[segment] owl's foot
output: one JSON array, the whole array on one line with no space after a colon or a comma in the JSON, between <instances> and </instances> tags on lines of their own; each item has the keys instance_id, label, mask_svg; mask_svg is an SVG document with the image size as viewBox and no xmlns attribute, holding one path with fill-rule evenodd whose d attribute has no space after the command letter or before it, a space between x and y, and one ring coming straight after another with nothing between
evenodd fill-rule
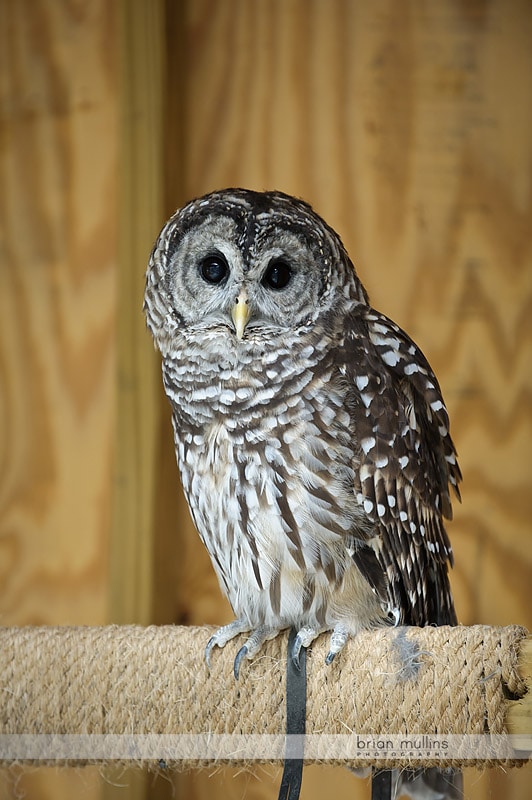
<instances>
[{"instance_id":1,"label":"owl's foot","mask_svg":"<svg viewBox=\"0 0 532 800\"><path fill-rule=\"evenodd\" d=\"M328 665L331 664L335 657L344 647L349 637L348 631L342 624L337 624L334 628L330 638L329 651L324 662Z\"/></svg>"},{"instance_id":2,"label":"owl's foot","mask_svg":"<svg viewBox=\"0 0 532 800\"><path fill-rule=\"evenodd\" d=\"M219 628L208 641L205 650L205 661L210 671L211 665L210 660L212 649L216 646L222 648L231 640L241 633L251 630L249 623L244 618L239 618L226 625Z\"/></svg>"},{"instance_id":3,"label":"owl's foot","mask_svg":"<svg viewBox=\"0 0 532 800\"><path fill-rule=\"evenodd\" d=\"M233 668L235 679L239 678L241 664L244 659L250 660L258 653L264 642L274 638L279 633L281 629L274 627L263 625L255 629L236 655ZM241 633L249 632L251 629L246 619L240 618L218 629L208 641L205 651L205 660L209 669L211 668L211 652L215 646L222 648L230 641ZM298 632L293 644L290 656L295 667L299 670L299 660L301 648L307 648L322 631L305 625ZM349 637L348 631L342 624L337 624L333 630L330 639L329 650L325 660L327 665L331 664L335 657L344 647Z\"/></svg>"},{"instance_id":4,"label":"owl's foot","mask_svg":"<svg viewBox=\"0 0 532 800\"><path fill-rule=\"evenodd\" d=\"M299 670L299 656L302 647L307 648L317 637L321 631L308 626L305 626L299 630L292 646L291 657L294 666ZM326 665L331 664L335 657L345 645L349 636L347 629L342 624L337 624L333 630L330 639L329 650L325 660Z\"/></svg>"},{"instance_id":5,"label":"owl's foot","mask_svg":"<svg viewBox=\"0 0 532 800\"><path fill-rule=\"evenodd\" d=\"M279 633L280 629L266 625L262 625L253 631L251 635L237 653L234 663L234 671L235 679L238 679L241 663L245 659L252 659L260 649L264 642L273 638ZM241 633L247 632L251 630L248 621L242 618L238 618L232 622L218 629L210 639L207 644L205 651L205 658L208 668L210 669L210 660L212 649L216 646L222 648L231 640Z\"/></svg>"},{"instance_id":6,"label":"owl's foot","mask_svg":"<svg viewBox=\"0 0 532 800\"><path fill-rule=\"evenodd\" d=\"M234 676L238 681L241 662L245 659L252 659L261 648L265 641L272 639L280 632L280 629L262 624L259 628L255 629L244 645L240 649L235 657L234 666Z\"/></svg>"},{"instance_id":7,"label":"owl's foot","mask_svg":"<svg viewBox=\"0 0 532 800\"><path fill-rule=\"evenodd\" d=\"M300 670L299 655L302 647L307 648L314 640L319 635L320 631L308 626L305 626L299 630L293 643L291 653L290 655L292 662L297 670Z\"/></svg>"}]
</instances>

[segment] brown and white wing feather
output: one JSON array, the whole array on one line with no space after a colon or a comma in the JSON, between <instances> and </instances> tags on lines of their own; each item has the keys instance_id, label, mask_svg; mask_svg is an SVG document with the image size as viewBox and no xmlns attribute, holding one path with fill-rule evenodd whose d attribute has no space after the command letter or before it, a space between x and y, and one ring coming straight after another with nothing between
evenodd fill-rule
<instances>
[{"instance_id":1,"label":"brown and white wing feather","mask_svg":"<svg viewBox=\"0 0 532 800\"><path fill-rule=\"evenodd\" d=\"M349 399L359 448L359 465L355 480L355 491L378 535L372 542L378 558L387 576L390 602L398 609L403 625L451 624L456 621L447 575L447 565L452 563L452 550L443 523L444 518L451 519L450 486L457 492L461 477L454 446L449 433L449 421L438 383L425 357L408 335L389 319L370 308L360 308L346 320L342 371L353 388Z\"/></svg>"}]
</instances>

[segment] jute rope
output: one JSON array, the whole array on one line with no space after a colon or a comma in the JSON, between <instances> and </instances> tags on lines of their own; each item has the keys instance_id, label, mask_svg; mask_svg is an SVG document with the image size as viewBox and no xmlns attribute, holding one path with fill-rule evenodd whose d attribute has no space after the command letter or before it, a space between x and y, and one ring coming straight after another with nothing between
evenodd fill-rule
<instances>
[{"instance_id":1,"label":"jute rope","mask_svg":"<svg viewBox=\"0 0 532 800\"><path fill-rule=\"evenodd\" d=\"M240 680L234 681L232 662L243 637L213 652L210 674L202 654L213 628L111 626L107 627L46 627L0 628L0 763L29 760L54 760L58 763L88 763L109 758L75 751L50 757L50 737L60 745L63 737L97 739L103 735L131 735L131 752L116 756L121 762L137 763L144 758L134 748L143 735L153 737L155 765L166 741L153 735L176 736L175 761L164 749L164 760L179 768L204 766L209 759L226 759L224 754L185 758L180 753L180 744L203 733L212 745L220 734L281 737L285 729L285 685L286 633L267 643L255 659L242 665ZM517 670L517 653L527 632L521 627L400 628L372 631L353 638L329 667L324 662L329 637L321 637L313 644L308 657L307 735L324 743L316 761L329 759L328 744L351 732L367 736L390 735L505 734L504 717L508 697L521 697L527 690ZM411 753L406 759L394 753L382 766L413 766ZM461 766L461 758L441 759L441 752L434 764ZM43 755L35 754L36 742L43 741ZM32 745L27 751L16 747L25 740ZM465 752L464 765L473 763ZM250 760L243 750L242 762Z\"/></svg>"}]
</instances>

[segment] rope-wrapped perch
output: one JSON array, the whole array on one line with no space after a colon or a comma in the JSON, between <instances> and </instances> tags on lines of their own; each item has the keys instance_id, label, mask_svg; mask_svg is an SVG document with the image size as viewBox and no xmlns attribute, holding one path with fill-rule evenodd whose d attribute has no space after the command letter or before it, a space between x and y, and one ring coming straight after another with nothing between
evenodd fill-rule
<instances>
[{"instance_id":1,"label":"rope-wrapped perch","mask_svg":"<svg viewBox=\"0 0 532 800\"><path fill-rule=\"evenodd\" d=\"M253 661L243 663L239 682L232 675L233 659L243 637L212 653L211 673L204 662L204 648L213 628L112 626L104 627L46 627L0 628L0 764L25 761L90 763L114 759L130 764L153 760L179 768L197 768L223 759L246 763L253 759L282 761L285 724L285 666L287 633L267 643ZM308 658L307 741L317 744L309 760L368 766L350 747L348 759L336 752L336 745L354 735L361 737L355 748L395 734L407 737L504 734L509 705L522 709L527 687L518 667L519 653L530 643L522 627L460 627L379 629L353 637L330 667L324 664L329 638L321 636L311 647ZM377 761L380 767L463 766L475 763L513 763L512 748L489 759L475 759L464 744L464 752L447 759L443 751L417 765L415 753L392 749ZM409 740L419 748L430 740ZM249 752L255 746L262 748L258 755ZM228 756L227 740L234 748Z\"/></svg>"}]
</instances>

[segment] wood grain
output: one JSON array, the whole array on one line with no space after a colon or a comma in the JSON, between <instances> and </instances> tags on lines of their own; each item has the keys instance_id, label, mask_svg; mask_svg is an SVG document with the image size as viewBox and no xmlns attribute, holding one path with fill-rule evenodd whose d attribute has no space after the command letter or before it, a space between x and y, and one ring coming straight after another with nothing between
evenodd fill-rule
<instances>
[{"instance_id":1,"label":"wood grain","mask_svg":"<svg viewBox=\"0 0 532 800\"><path fill-rule=\"evenodd\" d=\"M532 7L522 0L466 0L462 2L291 0L250 3L245 0L196 0L183 5L167 36L180 42L179 53L169 50L169 138L181 142L181 159L169 153L176 179L169 173L168 210L191 197L222 186L241 185L257 189L277 188L304 197L339 231L376 306L394 319L416 339L435 368L448 403L464 476L463 499L449 528L457 558L452 577L459 617L463 623L532 624L530 611L532 479L531 461L532 301L531 203L532 143ZM231 616L226 605L222 614L215 577L188 522L183 522L180 615L195 622L223 622ZM178 779L179 790L190 797L238 796L245 791L259 797L275 797L278 782L241 776L241 783L223 775ZM519 770L506 774L467 775L469 796L525 798L530 772ZM315 769L304 784L303 799L329 794L337 773ZM368 788L352 780L344 796L368 796Z\"/></svg>"},{"instance_id":2,"label":"wood grain","mask_svg":"<svg viewBox=\"0 0 532 800\"><path fill-rule=\"evenodd\" d=\"M89 4L31 2L31 14L27 13L28 4L2 0L1 13L2 42L0 49L2 148L1 152L2 258L0 273L0 342L2 453L1 623L103 623L106 615L106 553L109 529L113 429L116 241L117 237L117 145L116 70L111 43L116 32L113 8L102 1Z\"/></svg>"},{"instance_id":3,"label":"wood grain","mask_svg":"<svg viewBox=\"0 0 532 800\"><path fill-rule=\"evenodd\" d=\"M142 313L145 268L157 230L162 223L162 206L164 171L162 161L162 96L164 59L162 2L124 1L119 4L120 107L121 111L120 144L120 206L116 211L120 232L118 250L116 328L117 363L117 409L114 471L113 516L110 555L110 619L118 624L135 623L148 624L152 618L154 586L153 575L154 486L157 480L156 445L159 412L160 368Z\"/></svg>"},{"instance_id":4,"label":"wood grain","mask_svg":"<svg viewBox=\"0 0 532 800\"><path fill-rule=\"evenodd\" d=\"M113 43L118 32L114 5L98 0L88 3L1 0L0 5L0 311L0 619L2 625L47 624L100 624L108 621L108 552L112 496L112 466L114 425L118 151L117 65ZM100 797L101 777L92 767L82 777L74 771L1 772L0 797L72 797L83 791L85 799Z\"/></svg>"},{"instance_id":5,"label":"wood grain","mask_svg":"<svg viewBox=\"0 0 532 800\"><path fill-rule=\"evenodd\" d=\"M456 555L453 583L461 622L530 625L532 475L531 450L532 301L531 204L532 149L532 8L526 0L253 0L187 0L166 2L166 42L161 37L163 1L0 0L0 584L0 623L104 623L107 618L221 623L231 616L178 491L168 410L140 310L145 259L163 216L189 197L227 185L280 189L305 197L341 234L376 305L403 326L422 346L439 376L449 407L464 474L463 502L450 529ZM276 797L279 775L234 776L230 771L174 779L179 797ZM39 773L22 776L16 787L32 796L98 796L102 785L96 776L63 771L42 782ZM528 798L530 769L467 775L469 797ZM368 797L368 786L340 770L306 768L302 800L320 796ZM165 778L145 788L151 798L172 792ZM13 781L0 781L0 797L11 796ZM135 778L119 776L133 795ZM163 135L166 158L159 160Z\"/></svg>"}]
</instances>

